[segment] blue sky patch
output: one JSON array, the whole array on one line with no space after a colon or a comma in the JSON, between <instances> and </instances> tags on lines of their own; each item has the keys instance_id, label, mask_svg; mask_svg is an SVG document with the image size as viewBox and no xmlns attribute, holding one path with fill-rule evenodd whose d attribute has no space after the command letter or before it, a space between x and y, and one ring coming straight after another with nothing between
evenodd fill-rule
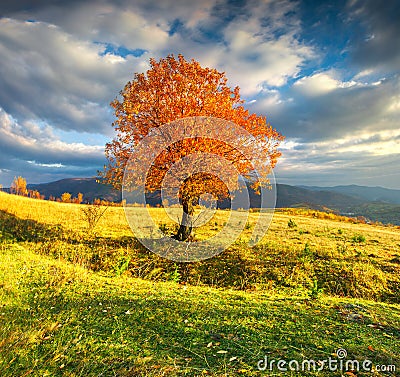
<instances>
[{"instance_id":1,"label":"blue sky patch","mask_svg":"<svg viewBox=\"0 0 400 377\"><path fill-rule=\"evenodd\" d=\"M100 44L105 45L105 49L101 55L111 54L119 56L124 57L131 55L135 57L139 57L143 55L143 54L147 52L147 50L138 48L136 49L129 49L124 46L117 46L110 43L102 43Z\"/></svg>"}]
</instances>

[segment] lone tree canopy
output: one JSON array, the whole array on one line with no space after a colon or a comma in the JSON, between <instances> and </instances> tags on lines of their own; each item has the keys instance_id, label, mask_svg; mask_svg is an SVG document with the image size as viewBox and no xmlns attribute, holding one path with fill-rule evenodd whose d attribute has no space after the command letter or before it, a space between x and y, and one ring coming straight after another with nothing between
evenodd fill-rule
<instances>
[{"instance_id":1,"label":"lone tree canopy","mask_svg":"<svg viewBox=\"0 0 400 377\"><path fill-rule=\"evenodd\" d=\"M232 89L228 86L225 74L214 69L201 67L196 60L187 61L181 54L177 59L172 54L159 61L150 58L150 69L145 73L136 73L133 80L127 83L121 92L122 100L116 99L110 104L115 110L116 121L112 124L118 134L111 142L106 144L105 152L108 162L102 175L106 182L119 189L122 185L125 166L132 152L153 129L183 118L196 117L212 117L231 122L247 131L258 143L256 155L267 157L271 168L275 166L280 153L277 149L284 137L268 124L265 117L252 114L241 105L245 102L239 96L239 86ZM195 153L213 153L231 161L243 177L251 172L251 165L244 155L231 146L215 138L189 137L174 143L157 156L153 156L151 147L142 160L152 159L151 167L146 178L146 191L152 192L160 189L163 179L172 165L178 160ZM229 195L222 181L209 173L199 173L199 169L193 169L193 176L187 178L179 193L185 217L193 214L193 205L197 203L200 195L205 192L223 196ZM176 237L180 240L186 240L192 230L183 217L181 227Z\"/></svg>"}]
</instances>

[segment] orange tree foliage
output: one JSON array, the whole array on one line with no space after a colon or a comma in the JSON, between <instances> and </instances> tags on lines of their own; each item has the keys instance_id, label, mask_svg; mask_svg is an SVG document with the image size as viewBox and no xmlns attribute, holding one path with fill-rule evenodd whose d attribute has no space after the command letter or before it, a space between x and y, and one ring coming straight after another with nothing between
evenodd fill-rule
<instances>
[{"instance_id":1,"label":"orange tree foliage","mask_svg":"<svg viewBox=\"0 0 400 377\"><path fill-rule=\"evenodd\" d=\"M61 201L64 203L70 203L71 201L71 197L72 197L71 193L65 192L61 195Z\"/></svg>"},{"instance_id":2,"label":"orange tree foliage","mask_svg":"<svg viewBox=\"0 0 400 377\"><path fill-rule=\"evenodd\" d=\"M116 120L113 124L117 135L111 142L106 144L105 150L108 163L102 175L105 181L120 189L123 180L124 168L132 152L149 133L153 129L180 119L197 116L217 118L237 124L253 136L255 140L260 141L256 154L267 156L271 167L275 166L280 153L277 149L284 137L267 123L265 117L250 113L243 106L244 101L240 98L239 87L232 89L228 86L225 74L214 69L201 67L196 60L187 61L181 54L176 58L170 55L158 61L150 58L150 69L145 73L136 73L133 80L127 83L121 93L121 100L115 99L111 105L115 111ZM143 155L143 159L151 158L155 160L147 175L146 191L158 190L165 175L174 162L195 152L213 153L231 161L244 177L251 169L250 161L231 145L215 138L193 137L189 136L171 145L155 157L151 155L152 147L148 148L148 156ZM202 191L216 194L227 195L226 187L221 180L208 173L197 173L189 177L180 193L183 199L184 211L191 211L184 206L186 201L197 200Z\"/></svg>"},{"instance_id":3,"label":"orange tree foliage","mask_svg":"<svg viewBox=\"0 0 400 377\"><path fill-rule=\"evenodd\" d=\"M14 179L12 183L10 188L10 192L14 194L19 195L25 196L28 195L27 184L26 179L20 176L16 177L14 177Z\"/></svg>"}]
</instances>

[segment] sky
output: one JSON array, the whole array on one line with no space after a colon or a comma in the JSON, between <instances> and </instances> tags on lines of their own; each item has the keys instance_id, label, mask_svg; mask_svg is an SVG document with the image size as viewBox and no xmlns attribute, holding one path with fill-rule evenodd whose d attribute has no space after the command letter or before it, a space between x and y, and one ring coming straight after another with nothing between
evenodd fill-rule
<instances>
[{"instance_id":1,"label":"sky","mask_svg":"<svg viewBox=\"0 0 400 377\"><path fill-rule=\"evenodd\" d=\"M396 0L301 1L273 0L200 0L193 2L182 0L97 0L84 1L38 0L34 1L1 0L0 7L0 184L7 188L15 176L22 175L30 183L42 183L64 178L95 176L105 163L104 145L115 136L112 124L114 117L110 104L136 72L145 72L149 67L149 59L181 54L188 60L193 58L201 64L225 72L231 87L238 85L246 107L252 112L266 116L269 123L286 137L281 149L282 155L275 169L276 182L284 184L330 186L352 184L400 189L400 2Z\"/></svg>"}]
</instances>

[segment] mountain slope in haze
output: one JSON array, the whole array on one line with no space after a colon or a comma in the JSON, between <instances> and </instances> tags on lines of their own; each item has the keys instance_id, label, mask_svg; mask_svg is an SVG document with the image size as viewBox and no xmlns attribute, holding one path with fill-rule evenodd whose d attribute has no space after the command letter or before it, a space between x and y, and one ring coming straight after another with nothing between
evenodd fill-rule
<instances>
[{"instance_id":1,"label":"mountain slope in haze","mask_svg":"<svg viewBox=\"0 0 400 377\"><path fill-rule=\"evenodd\" d=\"M307 190L318 191L329 191L351 196L365 201L383 202L388 203L396 204L400 204L400 190L389 189L377 186L376 187L372 187L353 185L343 185L339 186L330 187L308 186L298 186Z\"/></svg>"},{"instance_id":2,"label":"mountain slope in haze","mask_svg":"<svg viewBox=\"0 0 400 377\"><path fill-rule=\"evenodd\" d=\"M321 190L316 191L310 190L304 188L282 184L277 184L277 206L278 208L303 206L315 209L320 209L327 208L338 211L342 213L346 212L351 212L351 209L357 206L364 204L366 200L363 200L339 193Z\"/></svg>"}]
</instances>

